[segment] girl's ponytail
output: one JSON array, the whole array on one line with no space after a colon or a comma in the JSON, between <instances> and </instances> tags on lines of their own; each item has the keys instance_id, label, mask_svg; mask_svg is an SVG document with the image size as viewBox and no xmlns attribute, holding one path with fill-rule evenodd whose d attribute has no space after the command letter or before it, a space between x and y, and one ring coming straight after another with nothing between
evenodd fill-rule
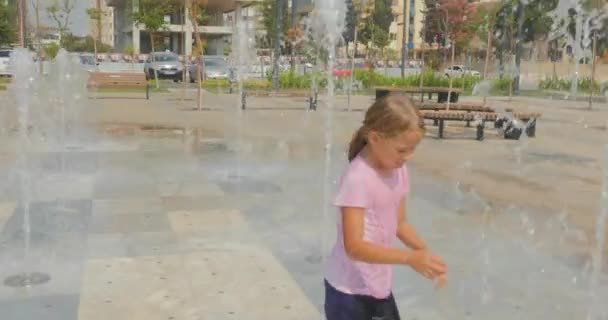
<instances>
[{"instance_id":1,"label":"girl's ponytail","mask_svg":"<svg viewBox=\"0 0 608 320\"><path fill-rule=\"evenodd\" d=\"M357 130L355 134L354 134L349 146L348 154L348 158L349 162L353 160L365 146L367 143L366 138L364 132L364 127L362 126Z\"/></svg>"}]
</instances>

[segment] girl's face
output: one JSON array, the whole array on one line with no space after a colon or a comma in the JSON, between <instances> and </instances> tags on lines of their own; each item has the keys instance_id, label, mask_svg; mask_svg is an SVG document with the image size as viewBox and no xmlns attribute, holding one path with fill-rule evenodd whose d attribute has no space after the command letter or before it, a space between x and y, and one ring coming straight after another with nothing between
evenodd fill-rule
<instances>
[{"instance_id":1,"label":"girl's face","mask_svg":"<svg viewBox=\"0 0 608 320\"><path fill-rule=\"evenodd\" d=\"M415 149L421 140L422 138L422 132L415 130L409 130L392 137L385 137L376 132L370 132L368 136L369 145L374 158L383 169L394 169L402 167L413 155Z\"/></svg>"}]
</instances>

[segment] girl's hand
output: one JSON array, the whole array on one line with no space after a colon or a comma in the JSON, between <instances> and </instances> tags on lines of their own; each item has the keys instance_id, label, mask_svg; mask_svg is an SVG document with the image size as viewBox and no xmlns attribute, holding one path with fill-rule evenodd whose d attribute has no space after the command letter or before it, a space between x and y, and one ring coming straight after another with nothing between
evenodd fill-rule
<instances>
[{"instance_id":1,"label":"girl's hand","mask_svg":"<svg viewBox=\"0 0 608 320\"><path fill-rule=\"evenodd\" d=\"M407 264L411 267L417 272L423 276L429 279L433 279L442 274L444 274L447 272L447 268L444 262L438 257L432 254L426 250L416 250L411 252L407 260Z\"/></svg>"},{"instance_id":2,"label":"girl's hand","mask_svg":"<svg viewBox=\"0 0 608 320\"><path fill-rule=\"evenodd\" d=\"M435 289L439 289L443 287L447 284L448 279L447 277L447 273L442 273L444 274L441 274L434 279L434 285Z\"/></svg>"}]
</instances>

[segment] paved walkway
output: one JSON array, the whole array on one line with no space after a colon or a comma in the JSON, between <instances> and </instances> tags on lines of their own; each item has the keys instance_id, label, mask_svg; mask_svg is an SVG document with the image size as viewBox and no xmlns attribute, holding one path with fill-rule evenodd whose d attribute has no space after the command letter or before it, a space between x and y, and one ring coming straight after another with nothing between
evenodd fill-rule
<instances>
[{"instance_id":1,"label":"paved walkway","mask_svg":"<svg viewBox=\"0 0 608 320\"><path fill-rule=\"evenodd\" d=\"M251 110L241 113L234 106L234 95L210 96L209 110L199 112L183 110L192 107L192 101L181 102L172 95L159 95L148 102L136 99L90 100L85 110L85 131L76 131L67 148L54 147L45 141L34 141L26 176L32 183L26 194L30 208L23 207L19 167L5 165L0 172L0 278L8 282L0 288L0 310L6 319L297 319L321 319L323 259L335 239L334 212L324 215L324 182L332 186L344 164L344 145L362 117L361 111L335 113L330 177L324 179L324 112L305 112L303 98L251 98ZM435 292L430 283L403 267L396 267L395 292L404 319L480 319L547 318L568 320L586 317L591 304L589 283L590 273L588 250L578 250L592 242L584 228L576 225L574 213L541 214L530 209L529 200L551 190L550 171L582 177L598 169L600 156L593 146L603 143L600 129L590 128L601 124L600 110L578 124L569 122L578 111L565 104L555 104L555 109L539 127L538 138L519 143L491 137L483 143L468 139L469 131L451 126L449 133L458 139L432 140L433 127L412 164L413 189L408 208L413 224L450 266L450 286ZM11 278L24 272L39 272L44 283L24 288ZM19 146L9 134L2 135L4 163L15 164L13 151ZM505 196L502 203L486 195L509 193L519 186L521 203ZM518 108L536 109L535 100L518 100ZM360 109L371 101L370 97L355 97L353 105ZM554 194L543 201L569 203L574 200ZM562 178L563 185L594 190L594 183L577 185ZM584 138L585 142L565 149L559 142ZM608 280L604 275L597 293L607 296ZM479 184L474 183L484 172L492 172ZM543 149L550 159L539 162ZM522 162L518 163L516 149L521 151ZM588 197L570 192L572 198ZM566 125L573 130L560 133ZM540 178L535 185L528 180Z\"/></svg>"}]
</instances>

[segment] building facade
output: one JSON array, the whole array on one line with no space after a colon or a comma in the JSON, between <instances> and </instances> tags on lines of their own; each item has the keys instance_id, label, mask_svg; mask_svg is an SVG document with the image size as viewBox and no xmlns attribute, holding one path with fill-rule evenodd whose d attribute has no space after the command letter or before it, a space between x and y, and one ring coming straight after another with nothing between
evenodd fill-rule
<instances>
[{"instance_id":1,"label":"building facade","mask_svg":"<svg viewBox=\"0 0 608 320\"><path fill-rule=\"evenodd\" d=\"M392 9L395 19L391 25L389 31L391 42L389 45L390 48L401 51L404 44L405 45L409 56L414 57L415 59L416 54L423 46L423 39L421 33L423 26L425 4L424 0L393 0ZM405 22L405 35L403 31L403 25ZM404 3L405 5L405 13L404 10Z\"/></svg>"},{"instance_id":2,"label":"building facade","mask_svg":"<svg viewBox=\"0 0 608 320\"><path fill-rule=\"evenodd\" d=\"M198 26L198 30L206 42L206 55L223 55L230 46L230 39L234 31L235 23L227 18L227 14L233 12L240 14L242 8L249 6L256 2L255 0L208 0L205 9L209 19L206 25ZM136 53L148 53L152 51L150 34L143 25L137 25L131 17L132 11L138 9L137 1L133 1L132 7L127 0L106 0L108 6L113 7L114 35L114 46L117 51L121 51L132 45ZM165 17L165 30L155 33L155 51L169 50L179 54L191 55L195 36L193 26L190 20L189 8L183 7Z\"/></svg>"},{"instance_id":3,"label":"building facade","mask_svg":"<svg viewBox=\"0 0 608 320\"><path fill-rule=\"evenodd\" d=\"M114 7L109 7L106 0L100 0L101 18L100 24L97 23L97 21L92 20L90 24L90 28L91 36L96 39L100 38L102 43L109 46L114 47L115 45L114 36L115 38L114 19ZM90 0L90 8L97 8L97 0ZM101 27L101 35L99 35L99 27Z\"/></svg>"}]
</instances>

